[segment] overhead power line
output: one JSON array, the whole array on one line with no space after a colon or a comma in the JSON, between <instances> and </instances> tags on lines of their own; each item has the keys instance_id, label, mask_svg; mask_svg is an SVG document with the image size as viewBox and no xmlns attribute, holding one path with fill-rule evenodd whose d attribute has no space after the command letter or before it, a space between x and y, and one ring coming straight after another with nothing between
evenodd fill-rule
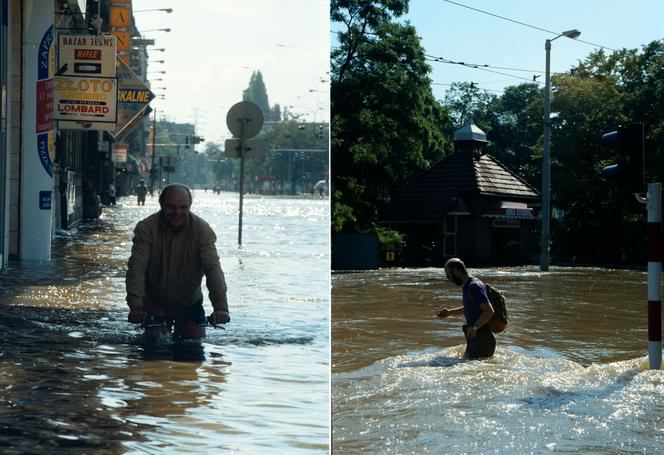
<instances>
[{"instance_id":1,"label":"overhead power line","mask_svg":"<svg viewBox=\"0 0 664 455\"><path fill-rule=\"evenodd\" d=\"M508 21L520 25L537 30L556 35L561 35L561 33L546 29L513 19L493 13L450 0L442 0L445 2L452 4L494 17ZM616 50L599 44L593 43L576 38L575 41L616 52Z\"/></svg>"},{"instance_id":2,"label":"overhead power line","mask_svg":"<svg viewBox=\"0 0 664 455\"><path fill-rule=\"evenodd\" d=\"M426 55L428 61L438 62L439 63L454 64L488 72L526 81L541 84L541 82L539 82L534 78L527 78L520 76L490 69L491 67L487 65L467 64L463 62L457 62L449 60L439 57L430 56ZM520 71L529 71L527 70L517 70Z\"/></svg>"}]
</instances>

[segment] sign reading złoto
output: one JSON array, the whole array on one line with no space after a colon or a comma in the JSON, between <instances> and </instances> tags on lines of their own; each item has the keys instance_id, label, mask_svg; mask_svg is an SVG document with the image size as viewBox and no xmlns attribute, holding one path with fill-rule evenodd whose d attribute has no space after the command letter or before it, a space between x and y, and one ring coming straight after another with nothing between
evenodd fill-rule
<instances>
[{"instance_id":1,"label":"sign reading z\u0142oto","mask_svg":"<svg viewBox=\"0 0 664 455\"><path fill-rule=\"evenodd\" d=\"M59 127L66 129L113 129L116 123L118 82L116 78L116 37L109 35L103 36L81 35L60 35L57 70L54 80L54 119L60 121Z\"/></svg>"},{"instance_id":2,"label":"sign reading z\u0142oto","mask_svg":"<svg viewBox=\"0 0 664 455\"><path fill-rule=\"evenodd\" d=\"M59 120L66 120L84 122L99 122L116 123L117 87L117 78L96 78L68 76L55 76L54 99L55 108L54 119Z\"/></svg>"}]
</instances>

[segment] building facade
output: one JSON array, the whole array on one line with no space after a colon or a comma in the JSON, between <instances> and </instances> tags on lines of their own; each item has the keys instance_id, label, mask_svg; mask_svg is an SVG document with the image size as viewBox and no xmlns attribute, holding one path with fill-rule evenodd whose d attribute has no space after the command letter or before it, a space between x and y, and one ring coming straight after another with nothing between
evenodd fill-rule
<instances>
[{"instance_id":1,"label":"building facade","mask_svg":"<svg viewBox=\"0 0 664 455\"><path fill-rule=\"evenodd\" d=\"M54 84L63 68L58 68L58 39L60 35L91 35L100 32L126 36L128 47L117 55L141 71L140 77L145 81L147 62L132 62L134 52L138 60L147 58L145 48L133 51L130 37L138 35L131 13L126 24L114 24L110 17L113 8L125 8L131 12L131 0L0 0L0 269L6 267L9 261L50 261L52 237L60 230L69 230L84 218L97 218L101 213L101 197L105 195L109 183L119 176L137 175L132 179L126 177L127 185L139 179L141 170L146 176L149 170L138 166L141 160L145 162L147 132L142 123L145 110L132 127L140 127L135 135L125 134L133 148L131 158L116 162L113 153L114 135L91 127L70 126L72 122L59 122L54 119Z\"/></svg>"}]
</instances>

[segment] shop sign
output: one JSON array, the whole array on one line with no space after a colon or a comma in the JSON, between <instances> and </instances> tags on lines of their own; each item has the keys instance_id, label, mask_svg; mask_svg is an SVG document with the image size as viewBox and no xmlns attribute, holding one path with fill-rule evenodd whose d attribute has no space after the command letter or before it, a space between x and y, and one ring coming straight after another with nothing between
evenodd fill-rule
<instances>
[{"instance_id":1,"label":"shop sign","mask_svg":"<svg viewBox=\"0 0 664 455\"><path fill-rule=\"evenodd\" d=\"M55 107L54 118L58 120L65 120L77 122L89 122L116 123L117 87L117 78L97 78L66 76L56 76L54 87L54 103Z\"/></svg>"}]
</instances>

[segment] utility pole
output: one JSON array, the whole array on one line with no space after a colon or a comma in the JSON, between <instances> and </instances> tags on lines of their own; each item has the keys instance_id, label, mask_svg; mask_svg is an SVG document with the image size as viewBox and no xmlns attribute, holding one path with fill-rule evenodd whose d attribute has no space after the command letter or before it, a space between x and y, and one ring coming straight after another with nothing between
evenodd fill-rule
<instances>
[{"instance_id":1,"label":"utility pole","mask_svg":"<svg viewBox=\"0 0 664 455\"><path fill-rule=\"evenodd\" d=\"M154 113L152 131L152 161L150 173L151 177L150 186L150 193L152 197L154 190L155 168L156 148L155 150L156 136L156 124L157 110L155 107Z\"/></svg>"}]
</instances>

